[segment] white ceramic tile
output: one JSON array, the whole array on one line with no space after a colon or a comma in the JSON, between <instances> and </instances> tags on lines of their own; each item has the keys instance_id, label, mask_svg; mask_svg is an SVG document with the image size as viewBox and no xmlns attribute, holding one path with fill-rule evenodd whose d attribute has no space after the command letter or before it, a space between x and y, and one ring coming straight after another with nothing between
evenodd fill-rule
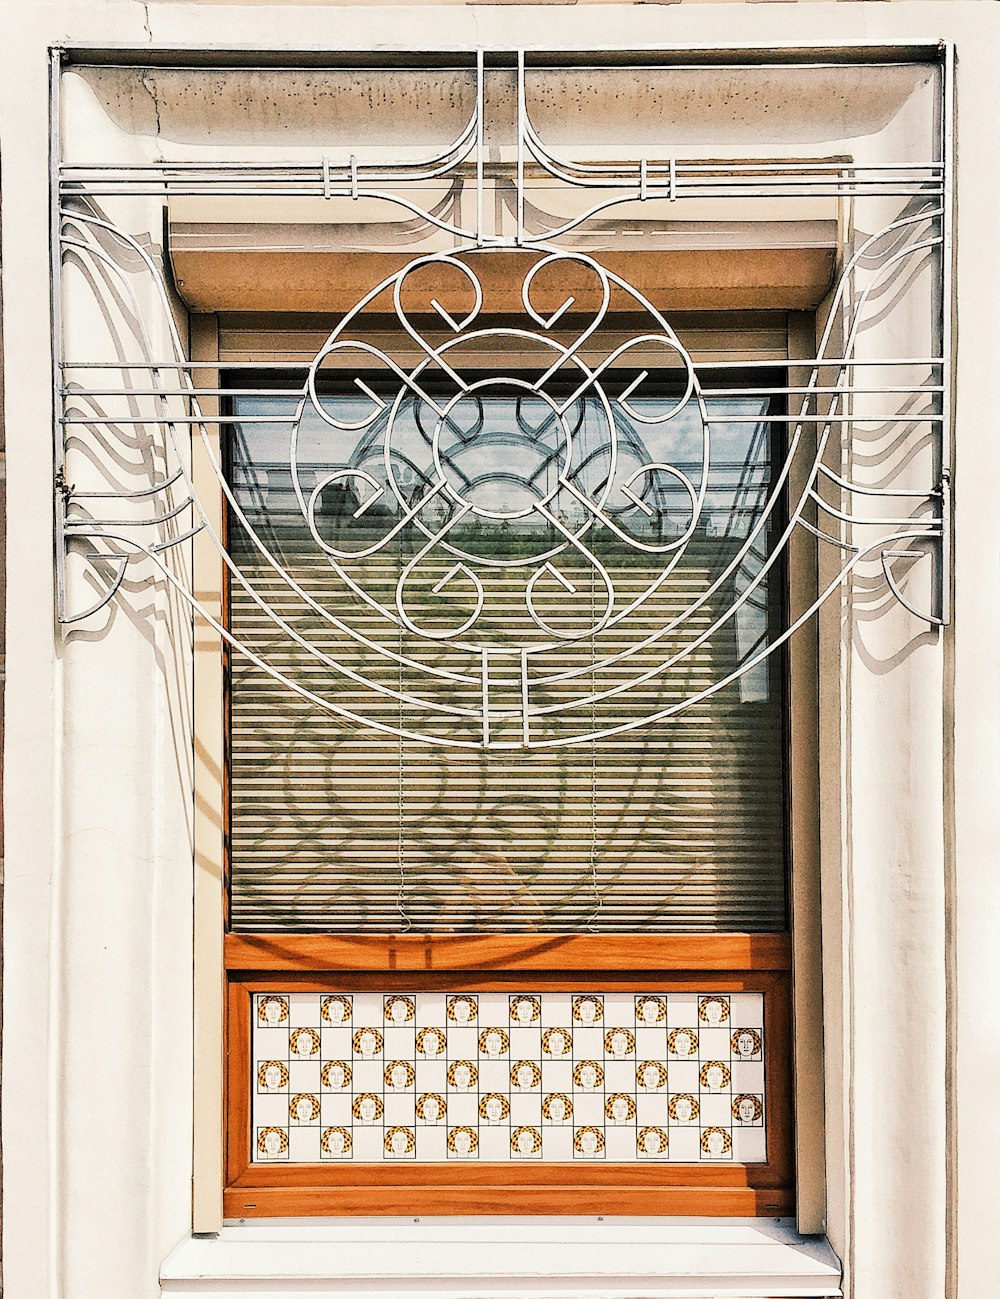
<instances>
[{"instance_id":1,"label":"white ceramic tile","mask_svg":"<svg viewBox=\"0 0 1000 1299\"><path fill-rule=\"evenodd\" d=\"M606 1148L606 1161L611 1162L630 1162L636 1158L636 1129L633 1124L626 1128L620 1129L613 1129L609 1128L605 1130ZM547 1143L546 1148L546 1157L550 1156Z\"/></svg>"},{"instance_id":2,"label":"white ceramic tile","mask_svg":"<svg viewBox=\"0 0 1000 1299\"><path fill-rule=\"evenodd\" d=\"M310 1060L290 1059L288 1067L289 1071L289 1090L293 1092L310 1091L317 1091L321 1089L321 1074L322 1068L321 1059L318 1055Z\"/></svg>"},{"instance_id":3,"label":"white ceramic tile","mask_svg":"<svg viewBox=\"0 0 1000 1299\"><path fill-rule=\"evenodd\" d=\"M298 1163L305 1162L318 1162L320 1155L319 1146L322 1130L319 1126L306 1128L302 1127L293 1127L288 1130L288 1138L289 1146L287 1158L288 1162Z\"/></svg>"},{"instance_id":4,"label":"white ceramic tile","mask_svg":"<svg viewBox=\"0 0 1000 1299\"><path fill-rule=\"evenodd\" d=\"M698 998L696 994L680 993L671 993L665 997L667 1004L667 1024L668 1028L683 1026L691 1027L698 1025Z\"/></svg>"},{"instance_id":5,"label":"white ceramic tile","mask_svg":"<svg viewBox=\"0 0 1000 1299\"><path fill-rule=\"evenodd\" d=\"M290 1028L295 1028L301 1026L309 1026L318 1027L320 1022L318 999L314 994L299 994L293 993L288 996L289 1009L290 1013L288 1023Z\"/></svg>"},{"instance_id":6,"label":"white ceramic tile","mask_svg":"<svg viewBox=\"0 0 1000 1299\"><path fill-rule=\"evenodd\" d=\"M610 1028L621 1026L634 1029L635 1025L635 1001L634 994L628 993L615 993L605 995L603 1027Z\"/></svg>"},{"instance_id":7,"label":"white ceramic tile","mask_svg":"<svg viewBox=\"0 0 1000 1299\"><path fill-rule=\"evenodd\" d=\"M733 1130L734 1152L734 1157L737 1161L747 1163L766 1162L766 1135L761 1127L753 1129L745 1129L737 1128Z\"/></svg>"},{"instance_id":8,"label":"white ceramic tile","mask_svg":"<svg viewBox=\"0 0 1000 1299\"><path fill-rule=\"evenodd\" d=\"M252 1157L259 1162L551 1161L712 1163L761 1162L766 1159L763 998L760 994L624 993L585 988L573 993L255 993L252 1004Z\"/></svg>"},{"instance_id":9,"label":"white ceramic tile","mask_svg":"<svg viewBox=\"0 0 1000 1299\"><path fill-rule=\"evenodd\" d=\"M667 1094L652 1094L640 1093L635 1096L636 1116L632 1126L652 1125L665 1127L669 1125Z\"/></svg>"},{"instance_id":10,"label":"white ceramic tile","mask_svg":"<svg viewBox=\"0 0 1000 1299\"><path fill-rule=\"evenodd\" d=\"M418 1028L441 1024L448 1022L447 1009L448 997L443 993L421 993L416 996L416 1013L413 1025Z\"/></svg>"}]
</instances>

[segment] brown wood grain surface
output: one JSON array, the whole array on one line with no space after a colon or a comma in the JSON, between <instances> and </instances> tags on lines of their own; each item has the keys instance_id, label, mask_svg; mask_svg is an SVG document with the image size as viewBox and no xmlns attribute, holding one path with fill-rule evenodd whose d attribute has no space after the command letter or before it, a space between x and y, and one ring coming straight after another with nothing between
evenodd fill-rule
<instances>
[{"instance_id":1,"label":"brown wood grain surface","mask_svg":"<svg viewBox=\"0 0 1000 1299\"><path fill-rule=\"evenodd\" d=\"M624 935L620 934L482 935L421 934L336 936L303 934L228 934L225 941L226 968L231 971L347 972L464 972L476 970L559 970L624 972L657 970L718 971L789 970L791 946L789 934Z\"/></svg>"}]
</instances>

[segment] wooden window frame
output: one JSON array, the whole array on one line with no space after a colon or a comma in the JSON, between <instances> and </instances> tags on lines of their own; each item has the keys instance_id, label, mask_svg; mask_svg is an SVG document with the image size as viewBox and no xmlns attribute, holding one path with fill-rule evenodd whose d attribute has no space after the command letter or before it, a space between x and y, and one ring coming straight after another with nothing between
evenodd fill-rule
<instances>
[{"instance_id":1,"label":"wooden window frame","mask_svg":"<svg viewBox=\"0 0 1000 1299\"><path fill-rule=\"evenodd\" d=\"M782 1216L794 1210L791 1127L790 935L664 936L583 935L454 937L429 935L347 938L318 935L256 936L229 934L225 942L227 971L226 1055L229 1084L226 1112L226 1180L224 1206L226 1217L436 1214L574 1214ZM472 991L760 992L764 998L764 1057L767 1094L767 1163L656 1164L530 1163L284 1165L251 1162L250 1009L254 992L420 991L430 989Z\"/></svg>"},{"instance_id":2,"label":"wooden window frame","mask_svg":"<svg viewBox=\"0 0 1000 1299\"><path fill-rule=\"evenodd\" d=\"M790 928L781 934L475 936L438 936L212 935L202 949L220 957L225 976L215 1004L224 1051L216 1074L226 1094L217 1143L196 1130L195 1227L250 1217L513 1213L744 1216L785 1216L796 1208L794 1112L800 1108L793 1078L793 1000L793 962L801 959ZM250 1003L254 991L417 990L433 988L536 991L561 989L756 992L764 994L768 1121L766 1164L624 1164L302 1165L254 1164L250 1152ZM200 317L203 359L220 359L218 317ZM221 833L221 877L215 882L216 922L225 914L226 833ZM224 811L226 761L214 777ZM223 1172L222 1184L205 1185L211 1165ZM796 703L789 683L787 713L790 723ZM229 737L225 723L220 747L223 754ZM790 859L790 905L795 903ZM219 371L204 380L219 384ZM240 369L235 357L225 368ZM788 754L789 778L795 765Z\"/></svg>"}]
</instances>

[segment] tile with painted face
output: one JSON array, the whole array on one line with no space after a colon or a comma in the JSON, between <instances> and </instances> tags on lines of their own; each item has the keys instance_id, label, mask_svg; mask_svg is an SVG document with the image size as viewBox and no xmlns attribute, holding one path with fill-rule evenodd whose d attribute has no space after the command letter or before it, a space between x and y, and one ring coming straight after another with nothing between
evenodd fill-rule
<instances>
[{"instance_id":1,"label":"tile with painted face","mask_svg":"<svg viewBox=\"0 0 1000 1299\"><path fill-rule=\"evenodd\" d=\"M263 1092L277 1092L287 1088L289 1080L289 1071L284 1062L275 1060L268 1060L260 1063L258 1067L257 1080L258 1089Z\"/></svg>"},{"instance_id":2,"label":"tile with painted face","mask_svg":"<svg viewBox=\"0 0 1000 1299\"><path fill-rule=\"evenodd\" d=\"M449 1130L447 1142L448 1157L461 1159L466 1158L476 1158L479 1150L479 1137L475 1129L466 1125L460 1125Z\"/></svg>"},{"instance_id":3,"label":"tile with painted face","mask_svg":"<svg viewBox=\"0 0 1000 1299\"><path fill-rule=\"evenodd\" d=\"M449 1065L446 1077L448 1087L460 1092L467 1092L475 1089L478 1084L478 1067L470 1060L457 1060Z\"/></svg>"},{"instance_id":4,"label":"tile with painted face","mask_svg":"<svg viewBox=\"0 0 1000 1299\"><path fill-rule=\"evenodd\" d=\"M666 1023L666 1004L664 998L660 996L643 995L635 998L635 1016L637 1024L649 1027L656 1027Z\"/></svg>"},{"instance_id":5,"label":"tile with painted face","mask_svg":"<svg viewBox=\"0 0 1000 1299\"><path fill-rule=\"evenodd\" d=\"M667 1134L661 1127L653 1126L646 1126L638 1132L636 1142L637 1155L641 1158L665 1158L669 1152L669 1139Z\"/></svg>"},{"instance_id":6,"label":"tile with painted face","mask_svg":"<svg viewBox=\"0 0 1000 1299\"><path fill-rule=\"evenodd\" d=\"M698 1014L700 1021L709 1026L720 1026L726 1024L730 1018L730 1007L729 998L722 996L710 996L700 998Z\"/></svg>"},{"instance_id":7,"label":"tile with painted face","mask_svg":"<svg viewBox=\"0 0 1000 1299\"><path fill-rule=\"evenodd\" d=\"M381 1032L373 1027L369 1026L358 1030L353 1034L352 1043L354 1053L364 1059L372 1059L382 1054L383 1046L383 1036Z\"/></svg>"},{"instance_id":8,"label":"tile with painted face","mask_svg":"<svg viewBox=\"0 0 1000 1299\"><path fill-rule=\"evenodd\" d=\"M683 1124L690 1124L697 1121L700 1111L700 1102L693 1094L680 1093L671 1096L668 1106L668 1115L672 1123Z\"/></svg>"},{"instance_id":9,"label":"tile with painted face","mask_svg":"<svg viewBox=\"0 0 1000 1299\"><path fill-rule=\"evenodd\" d=\"M732 1149L732 1138L729 1132L717 1125L706 1129L702 1132L700 1144L702 1156L711 1159L721 1159L731 1157Z\"/></svg>"},{"instance_id":10,"label":"tile with painted face","mask_svg":"<svg viewBox=\"0 0 1000 1299\"><path fill-rule=\"evenodd\" d=\"M478 1040L478 1045L480 1054L492 1059L497 1059L506 1055L509 1049L509 1037L507 1033L496 1027L481 1031Z\"/></svg>"},{"instance_id":11,"label":"tile with painted face","mask_svg":"<svg viewBox=\"0 0 1000 1299\"><path fill-rule=\"evenodd\" d=\"M660 1061L645 1060L639 1063L636 1070L636 1079L637 1087L646 1092L658 1091L667 1085L668 1077L667 1067Z\"/></svg>"},{"instance_id":12,"label":"tile with painted face","mask_svg":"<svg viewBox=\"0 0 1000 1299\"><path fill-rule=\"evenodd\" d=\"M449 998L447 1005L447 1017L449 1022L459 1025L469 1025L476 1021L478 1014L477 998L470 995L457 995Z\"/></svg>"},{"instance_id":13,"label":"tile with painted face","mask_svg":"<svg viewBox=\"0 0 1000 1299\"><path fill-rule=\"evenodd\" d=\"M520 1092L529 1091L539 1086L541 1082L541 1072L535 1061L521 1060L516 1062L511 1066L510 1081L511 1087Z\"/></svg>"},{"instance_id":14,"label":"tile with painted face","mask_svg":"<svg viewBox=\"0 0 1000 1299\"><path fill-rule=\"evenodd\" d=\"M320 1149L321 1157L333 1159L344 1159L351 1158L353 1147L353 1136L349 1128L342 1126L332 1126L324 1129L320 1142Z\"/></svg>"},{"instance_id":15,"label":"tile with painted face","mask_svg":"<svg viewBox=\"0 0 1000 1299\"><path fill-rule=\"evenodd\" d=\"M352 1071L350 1065L344 1060L331 1060L323 1063L321 1070L321 1082L323 1087L335 1091L341 1091L350 1087L352 1079Z\"/></svg>"},{"instance_id":16,"label":"tile with painted face","mask_svg":"<svg viewBox=\"0 0 1000 1299\"><path fill-rule=\"evenodd\" d=\"M281 1128L270 1126L259 1129L256 1147L257 1156L261 1159L282 1159L287 1157L289 1144L287 1132Z\"/></svg>"},{"instance_id":17,"label":"tile with painted face","mask_svg":"<svg viewBox=\"0 0 1000 1299\"><path fill-rule=\"evenodd\" d=\"M587 1026L596 1025L602 1021L604 1013L604 1007L603 998L595 995L581 995L574 999L572 1007L572 1015L575 1022Z\"/></svg>"},{"instance_id":18,"label":"tile with painted face","mask_svg":"<svg viewBox=\"0 0 1000 1299\"><path fill-rule=\"evenodd\" d=\"M404 1126L395 1126L387 1129L384 1136L383 1146L386 1157L391 1158L411 1158L415 1155L416 1145L415 1133L411 1128Z\"/></svg>"},{"instance_id":19,"label":"tile with painted face","mask_svg":"<svg viewBox=\"0 0 1000 1299\"><path fill-rule=\"evenodd\" d=\"M745 1060L758 1058L761 1054L762 1044L761 1034L758 1030L744 1027L736 1029L732 1034L731 1043L731 1048L733 1055Z\"/></svg>"},{"instance_id":20,"label":"tile with painted face","mask_svg":"<svg viewBox=\"0 0 1000 1299\"><path fill-rule=\"evenodd\" d=\"M349 1024L351 1020L352 1003L349 995L329 995L322 998L321 1006L321 1017L324 1023L335 1027Z\"/></svg>"},{"instance_id":21,"label":"tile with painted face","mask_svg":"<svg viewBox=\"0 0 1000 1299\"><path fill-rule=\"evenodd\" d=\"M700 1084L703 1089L710 1092L720 1092L730 1085L730 1069L726 1064L720 1061L714 1060L705 1063L701 1068L699 1075Z\"/></svg>"},{"instance_id":22,"label":"tile with painted face","mask_svg":"<svg viewBox=\"0 0 1000 1299\"><path fill-rule=\"evenodd\" d=\"M540 1158L542 1150L542 1140L540 1131L535 1126L523 1125L514 1129L511 1134L511 1153L513 1158Z\"/></svg>"},{"instance_id":23,"label":"tile with painted face","mask_svg":"<svg viewBox=\"0 0 1000 1299\"><path fill-rule=\"evenodd\" d=\"M742 1125L759 1125L763 1119L763 1096L755 1094L740 1094L733 1099L732 1106L732 1113L734 1121Z\"/></svg>"},{"instance_id":24,"label":"tile with painted face","mask_svg":"<svg viewBox=\"0 0 1000 1299\"><path fill-rule=\"evenodd\" d=\"M600 1158L604 1156L606 1142L603 1131L595 1126L584 1126L576 1130L573 1144L574 1156L580 1158Z\"/></svg>"},{"instance_id":25,"label":"tile with painted face","mask_svg":"<svg viewBox=\"0 0 1000 1299\"><path fill-rule=\"evenodd\" d=\"M573 1070L573 1083L575 1088L585 1092L598 1090L604 1086L604 1070L601 1064L592 1060L586 1060L580 1062Z\"/></svg>"},{"instance_id":26,"label":"tile with painted face","mask_svg":"<svg viewBox=\"0 0 1000 1299\"><path fill-rule=\"evenodd\" d=\"M616 1124L625 1124L634 1121L636 1116L636 1103L632 1097L624 1093L613 1093L606 1098L604 1109L604 1114L607 1121Z\"/></svg>"},{"instance_id":27,"label":"tile with painted face","mask_svg":"<svg viewBox=\"0 0 1000 1299\"><path fill-rule=\"evenodd\" d=\"M551 1093L544 1098L542 1104L542 1111L543 1121L554 1124L562 1124L570 1121L573 1116L573 1101L564 1093Z\"/></svg>"},{"instance_id":28,"label":"tile with painted face","mask_svg":"<svg viewBox=\"0 0 1000 1299\"><path fill-rule=\"evenodd\" d=\"M423 1123L432 1124L440 1123L445 1119L447 1108L444 1097L436 1093L425 1093L417 1099L415 1110L418 1120Z\"/></svg>"}]
</instances>

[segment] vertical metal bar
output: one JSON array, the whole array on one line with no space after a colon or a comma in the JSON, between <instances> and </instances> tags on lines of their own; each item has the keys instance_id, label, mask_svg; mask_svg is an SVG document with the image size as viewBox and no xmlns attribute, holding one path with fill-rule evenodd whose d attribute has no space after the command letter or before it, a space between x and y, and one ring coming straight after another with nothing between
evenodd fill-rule
<instances>
[{"instance_id":1,"label":"vertical metal bar","mask_svg":"<svg viewBox=\"0 0 1000 1299\"><path fill-rule=\"evenodd\" d=\"M477 242L481 247L484 242L484 83L484 50L480 47L477 51L477 146L476 197L477 205L476 222Z\"/></svg>"},{"instance_id":2,"label":"vertical metal bar","mask_svg":"<svg viewBox=\"0 0 1000 1299\"><path fill-rule=\"evenodd\" d=\"M484 649L482 653L482 722L483 744L484 749L490 746L490 715L489 692L489 649Z\"/></svg>"},{"instance_id":3,"label":"vertical metal bar","mask_svg":"<svg viewBox=\"0 0 1000 1299\"><path fill-rule=\"evenodd\" d=\"M66 494L64 430L62 425L63 341L61 266L60 172L61 154L61 82L62 50L54 48L50 50L49 79L49 198L50 284L50 327L52 347L52 384L53 492L56 595L55 621L60 625L66 616L65 528L67 503Z\"/></svg>"},{"instance_id":4,"label":"vertical metal bar","mask_svg":"<svg viewBox=\"0 0 1000 1299\"><path fill-rule=\"evenodd\" d=\"M64 1004L62 994L65 965L64 942L65 816L61 773L58 761L52 768L52 847L47 924L47 1025L45 1099L47 1111L48 1158L46 1162L46 1259L47 1287L52 1295L64 1294L62 1235L65 1126L63 1116L62 1091L65 1062L63 1043ZM50 327L52 358L52 408L54 531L56 577L55 638L58 644L65 607L65 550L64 437L61 419L63 360L61 272L60 171L61 153L61 75L63 51L50 47L49 72L49 221ZM61 735L64 718L64 676L61 663L53 671L52 717L56 736Z\"/></svg>"},{"instance_id":5,"label":"vertical metal bar","mask_svg":"<svg viewBox=\"0 0 1000 1299\"><path fill-rule=\"evenodd\" d=\"M945 1022L944 1027L944 1185L946 1202L944 1288L947 1299L957 1299L959 1284L958 1230L960 1225L958 1199L960 1180L958 1173L959 1108L956 1089L956 1063L963 1040L955 1007L959 983L957 949L958 911L956 764L953 758L957 704L955 685L955 638L943 636L944 687L942 780L944 801L943 876ZM939 617L943 627L950 623L952 614L952 473L955 366L954 297L955 111L955 46L951 41L942 43L943 59L941 119L942 153L941 347L942 369L940 479L940 512L941 520Z\"/></svg>"},{"instance_id":6,"label":"vertical metal bar","mask_svg":"<svg viewBox=\"0 0 1000 1299\"><path fill-rule=\"evenodd\" d=\"M529 695L528 659L526 650L522 649L520 654L521 664L521 695L522 717L522 742L526 748L530 745Z\"/></svg>"},{"instance_id":7,"label":"vertical metal bar","mask_svg":"<svg viewBox=\"0 0 1000 1299\"><path fill-rule=\"evenodd\" d=\"M519 245L523 242L524 222L524 144L526 124L525 67L524 49L519 49L517 53L517 122L518 126L517 153L517 227L515 241Z\"/></svg>"},{"instance_id":8,"label":"vertical metal bar","mask_svg":"<svg viewBox=\"0 0 1000 1299\"><path fill-rule=\"evenodd\" d=\"M940 616L943 626L951 621L952 553L951 487L954 407L953 388L955 377L954 352L954 233L955 125L954 118L955 74L955 46L947 41L943 46L944 56L941 123L943 152L941 329L942 333L942 433L940 457L942 538L941 543Z\"/></svg>"}]
</instances>

